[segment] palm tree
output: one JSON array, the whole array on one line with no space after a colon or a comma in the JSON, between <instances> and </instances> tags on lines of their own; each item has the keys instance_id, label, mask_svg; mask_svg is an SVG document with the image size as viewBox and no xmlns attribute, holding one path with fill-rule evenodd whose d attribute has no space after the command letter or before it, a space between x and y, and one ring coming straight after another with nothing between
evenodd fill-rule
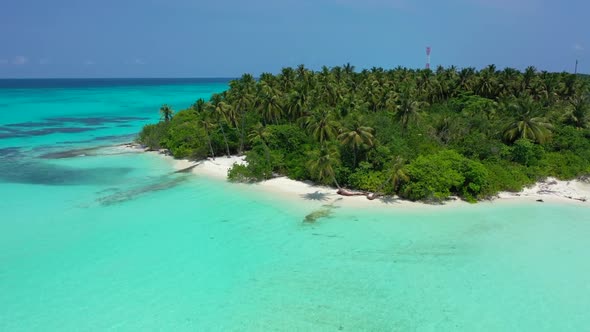
<instances>
[{"instance_id":1,"label":"palm tree","mask_svg":"<svg viewBox=\"0 0 590 332\"><path fill-rule=\"evenodd\" d=\"M469 68L464 68L459 72L458 77L458 87L462 90L466 92L473 91L473 88L475 84L475 69L471 67L467 67Z\"/></svg>"},{"instance_id":2,"label":"palm tree","mask_svg":"<svg viewBox=\"0 0 590 332\"><path fill-rule=\"evenodd\" d=\"M261 114L263 118L264 123L273 123L278 124L278 120L281 116L282 108L280 102L281 99L278 91L264 81L260 83L260 88L258 97L260 101L258 107Z\"/></svg>"},{"instance_id":3,"label":"palm tree","mask_svg":"<svg viewBox=\"0 0 590 332\"><path fill-rule=\"evenodd\" d=\"M516 115L514 121L510 123L504 131L504 137L506 141L513 142L521 138L529 139L542 144L550 139L552 126L547 119L539 115L539 109L537 104L533 101L531 97L527 97L519 100L508 105L508 109L512 110Z\"/></svg>"},{"instance_id":4,"label":"palm tree","mask_svg":"<svg viewBox=\"0 0 590 332\"><path fill-rule=\"evenodd\" d=\"M563 88L563 83L559 81L558 77L545 71L543 71L540 76L540 91L542 94L542 100L546 105L553 104L556 98L558 98L559 92Z\"/></svg>"},{"instance_id":5,"label":"palm tree","mask_svg":"<svg viewBox=\"0 0 590 332\"><path fill-rule=\"evenodd\" d=\"M280 75L281 87L284 91L290 91L294 85L295 79L295 70L290 67L286 67L288 68L283 68Z\"/></svg>"},{"instance_id":6,"label":"palm tree","mask_svg":"<svg viewBox=\"0 0 590 332\"><path fill-rule=\"evenodd\" d=\"M519 70L512 68L508 67L501 71L499 79L500 80L501 90L499 95L503 97L515 96L521 94L522 80L522 76Z\"/></svg>"},{"instance_id":7,"label":"palm tree","mask_svg":"<svg viewBox=\"0 0 590 332\"><path fill-rule=\"evenodd\" d=\"M374 143L374 137L373 135L374 129L370 127L362 125L358 119L350 129L344 128L342 132L338 137L338 138L343 145L350 147L353 151L353 167L356 168L357 166L357 159L358 151L366 147L373 147Z\"/></svg>"},{"instance_id":8,"label":"palm tree","mask_svg":"<svg viewBox=\"0 0 590 332\"><path fill-rule=\"evenodd\" d=\"M335 176L335 167L340 164L340 159L338 149L333 145L322 144L322 145L319 151L314 151L310 154L307 166L310 172L314 178L323 183L333 182L337 188L340 188Z\"/></svg>"},{"instance_id":9,"label":"palm tree","mask_svg":"<svg viewBox=\"0 0 590 332\"><path fill-rule=\"evenodd\" d=\"M579 92L577 95L570 97L568 101L569 105L569 108L566 114L566 123L574 126L579 129L585 128L589 125L590 121L590 97Z\"/></svg>"},{"instance_id":10,"label":"palm tree","mask_svg":"<svg viewBox=\"0 0 590 332\"><path fill-rule=\"evenodd\" d=\"M338 125L336 121L332 117L332 113L327 109L321 109L321 110L313 112L310 116L306 117L305 126L311 133L318 142L322 143L335 137L337 131Z\"/></svg>"},{"instance_id":11,"label":"palm tree","mask_svg":"<svg viewBox=\"0 0 590 332\"><path fill-rule=\"evenodd\" d=\"M352 75L354 73L355 67L349 63L345 63L347 64L343 65L343 71L348 75Z\"/></svg>"},{"instance_id":12,"label":"palm tree","mask_svg":"<svg viewBox=\"0 0 590 332\"><path fill-rule=\"evenodd\" d=\"M267 164L270 168L271 163L270 158L270 150L266 141L271 137L271 133L267 129L267 128L260 123L257 123L253 128L248 136L251 143L256 144L261 144L264 148ZM268 178L268 174L264 175Z\"/></svg>"},{"instance_id":13,"label":"palm tree","mask_svg":"<svg viewBox=\"0 0 590 332\"><path fill-rule=\"evenodd\" d=\"M307 108L309 103L308 96L307 92L300 91L296 89L289 94L287 100L286 109L287 107L287 112L291 119L295 120L302 116L305 112Z\"/></svg>"},{"instance_id":14,"label":"palm tree","mask_svg":"<svg viewBox=\"0 0 590 332\"><path fill-rule=\"evenodd\" d=\"M203 98L199 98L191 107L196 113L200 113L204 111L206 102L205 101Z\"/></svg>"},{"instance_id":15,"label":"palm tree","mask_svg":"<svg viewBox=\"0 0 590 332\"><path fill-rule=\"evenodd\" d=\"M169 122L170 121L172 117L174 112L171 107L166 104L163 104L160 109L160 113L165 122Z\"/></svg>"},{"instance_id":16,"label":"palm tree","mask_svg":"<svg viewBox=\"0 0 590 332\"><path fill-rule=\"evenodd\" d=\"M401 184L410 180L410 178L406 168L405 167L405 161L402 157L398 156L390 161L389 165L386 169L387 178L385 183L381 185L381 189L385 184L391 184L394 192L397 192Z\"/></svg>"},{"instance_id":17,"label":"palm tree","mask_svg":"<svg viewBox=\"0 0 590 332\"><path fill-rule=\"evenodd\" d=\"M408 125L413 122L417 121L420 114L421 108L425 103L419 101L413 93L407 90L399 96L397 105L396 110L393 115L394 115L395 120L401 124L404 131L407 130Z\"/></svg>"},{"instance_id":18,"label":"palm tree","mask_svg":"<svg viewBox=\"0 0 590 332\"><path fill-rule=\"evenodd\" d=\"M482 70L479 74L478 80L477 93L482 96L492 99L496 97L498 79L496 77L496 69L495 65L490 65Z\"/></svg>"},{"instance_id":19,"label":"palm tree","mask_svg":"<svg viewBox=\"0 0 590 332\"><path fill-rule=\"evenodd\" d=\"M221 130L226 148L227 157L231 156L228 142L226 134L224 129L223 122L224 118L225 120L226 109L230 106L224 102L220 94L212 94L211 101L209 105L210 110L216 119L219 127Z\"/></svg>"},{"instance_id":20,"label":"palm tree","mask_svg":"<svg viewBox=\"0 0 590 332\"><path fill-rule=\"evenodd\" d=\"M385 104L387 100L387 95L388 91L382 87L378 80L373 80L370 85L366 86L366 95L365 99L367 100L369 107L373 112L376 112L382 108Z\"/></svg>"},{"instance_id":21,"label":"palm tree","mask_svg":"<svg viewBox=\"0 0 590 332\"><path fill-rule=\"evenodd\" d=\"M244 74L240 80L230 82L230 94L234 107L236 119L235 124L238 130L238 118L239 116L240 128L240 141L238 154L240 154L244 151L245 135L245 129L246 111L254 102L254 97L253 93L254 85L254 78L249 74Z\"/></svg>"},{"instance_id":22,"label":"palm tree","mask_svg":"<svg viewBox=\"0 0 590 332\"><path fill-rule=\"evenodd\" d=\"M530 66L525 69L525 70L522 76L522 81L521 92L524 94L531 94L535 79L537 74L536 75L537 70L534 66Z\"/></svg>"},{"instance_id":23,"label":"palm tree","mask_svg":"<svg viewBox=\"0 0 590 332\"><path fill-rule=\"evenodd\" d=\"M432 92L434 85L434 79L433 72L429 69L424 69L419 72L419 75L416 80L418 89L421 96L428 95L431 90Z\"/></svg>"},{"instance_id":24,"label":"palm tree","mask_svg":"<svg viewBox=\"0 0 590 332\"><path fill-rule=\"evenodd\" d=\"M322 71L318 73L318 81L319 85L318 88L318 98L326 104L331 106L335 106L338 101L340 97L337 89L337 85L332 74L327 66L323 66Z\"/></svg>"},{"instance_id":25,"label":"palm tree","mask_svg":"<svg viewBox=\"0 0 590 332\"><path fill-rule=\"evenodd\" d=\"M384 105L385 109L389 112L394 113L396 112L398 103L399 97L398 93L394 90L391 90L387 92L385 101Z\"/></svg>"},{"instance_id":26,"label":"palm tree","mask_svg":"<svg viewBox=\"0 0 590 332\"><path fill-rule=\"evenodd\" d=\"M296 69L297 79L301 81L305 80L305 79L307 75L308 77L309 71L303 64L299 64Z\"/></svg>"},{"instance_id":27,"label":"palm tree","mask_svg":"<svg viewBox=\"0 0 590 332\"><path fill-rule=\"evenodd\" d=\"M216 124L210 121L210 119L206 115L201 119L199 121L199 125L204 129L208 143L208 144L212 158L215 158L214 150L213 149L211 140L211 136L210 136L213 129L215 128Z\"/></svg>"}]
</instances>

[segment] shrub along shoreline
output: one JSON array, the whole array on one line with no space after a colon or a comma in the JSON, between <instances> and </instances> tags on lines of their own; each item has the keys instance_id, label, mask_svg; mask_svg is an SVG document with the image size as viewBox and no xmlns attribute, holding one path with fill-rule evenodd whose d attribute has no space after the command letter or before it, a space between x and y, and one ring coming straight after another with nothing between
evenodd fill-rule
<instances>
[{"instance_id":1,"label":"shrub along shoreline","mask_svg":"<svg viewBox=\"0 0 590 332\"><path fill-rule=\"evenodd\" d=\"M472 202L491 197L502 191L517 191L546 177L573 179L590 173L590 92L588 78L571 74L540 72L530 66L523 73L510 68L499 71L493 65L479 71L473 69L438 68L434 71L399 68L391 70L377 68L356 72L352 66L346 65L314 72L302 66L283 69L279 75L262 74L257 81L249 74L230 82L228 91L213 95L209 101L200 99L188 109L177 112L165 104L161 109L162 119L159 123L145 126L138 137L138 142L152 149L167 148L175 158L202 159L213 156L245 154L247 165L236 165L227 173L230 181L253 182L268 179L280 173L294 180L312 180L317 183L397 196L414 201L441 201L455 195Z\"/></svg>"}]
</instances>

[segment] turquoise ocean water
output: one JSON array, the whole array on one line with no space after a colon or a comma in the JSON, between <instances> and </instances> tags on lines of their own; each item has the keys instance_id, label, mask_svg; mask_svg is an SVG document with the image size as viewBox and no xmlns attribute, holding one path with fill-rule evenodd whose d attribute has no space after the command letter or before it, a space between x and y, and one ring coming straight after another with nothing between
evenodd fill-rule
<instances>
[{"instance_id":1,"label":"turquoise ocean water","mask_svg":"<svg viewBox=\"0 0 590 332\"><path fill-rule=\"evenodd\" d=\"M291 203L260 191L194 175L174 174L169 161L149 154L127 153L109 146L131 140L143 124L157 120L159 106L166 102L178 110L227 86L224 80L104 80L96 81L0 81L0 331L476 331L590 331L590 216L587 204L503 203L468 205L458 208L401 209L394 203L383 209L356 209L304 197ZM326 208L332 213L313 224L302 222L307 214Z\"/></svg>"}]
</instances>

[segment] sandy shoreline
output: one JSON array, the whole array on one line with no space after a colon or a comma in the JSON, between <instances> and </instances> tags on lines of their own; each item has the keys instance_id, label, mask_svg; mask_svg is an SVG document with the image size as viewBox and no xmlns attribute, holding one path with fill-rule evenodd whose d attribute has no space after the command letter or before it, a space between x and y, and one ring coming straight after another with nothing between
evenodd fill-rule
<instances>
[{"instance_id":1,"label":"sandy shoreline","mask_svg":"<svg viewBox=\"0 0 590 332\"><path fill-rule=\"evenodd\" d=\"M390 207L417 208L432 208L453 207L470 204L459 199L450 200L440 205L435 205L387 197L373 200L369 200L364 196L357 196L347 197L336 194L336 189L311 183L292 180L286 177L279 177L254 184L246 184L253 190L270 193L286 199L295 200L307 199L328 202L338 201L342 205L361 208ZM590 207L590 184L579 181L561 181L553 178L549 178L517 193L509 192L500 192L495 199L478 203L479 204L487 204L500 201L505 202L536 202L540 200L551 203L567 203ZM176 159L165 154L153 151L147 152L167 159L175 170L181 170L193 167L190 171L195 174L226 180L228 170L236 163L240 164L245 163L244 158L239 156L209 158L198 162L184 159ZM145 151L129 145L121 148L137 151Z\"/></svg>"}]
</instances>

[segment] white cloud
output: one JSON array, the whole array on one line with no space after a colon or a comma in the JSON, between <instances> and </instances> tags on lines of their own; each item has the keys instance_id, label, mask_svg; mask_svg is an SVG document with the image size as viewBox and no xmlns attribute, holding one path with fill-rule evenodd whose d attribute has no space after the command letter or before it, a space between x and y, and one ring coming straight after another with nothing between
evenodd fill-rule
<instances>
[{"instance_id":1,"label":"white cloud","mask_svg":"<svg viewBox=\"0 0 590 332\"><path fill-rule=\"evenodd\" d=\"M87 66L94 65L97 63L95 61L91 60L86 60L82 63L85 65L89 65Z\"/></svg>"},{"instance_id":2,"label":"white cloud","mask_svg":"<svg viewBox=\"0 0 590 332\"><path fill-rule=\"evenodd\" d=\"M23 65L27 63L28 62L28 58L24 56L20 55L19 56L15 56L12 62L15 65Z\"/></svg>"},{"instance_id":3,"label":"white cloud","mask_svg":"<svg viewBox=\"0 0 590 332\"><path fill-rule=\"evenodd\" d=\"M584 49L584 48L581 44L577 43L576 43L573 48L574 48L575 51L583 51Z\"/></svg>"}]
</instances>

